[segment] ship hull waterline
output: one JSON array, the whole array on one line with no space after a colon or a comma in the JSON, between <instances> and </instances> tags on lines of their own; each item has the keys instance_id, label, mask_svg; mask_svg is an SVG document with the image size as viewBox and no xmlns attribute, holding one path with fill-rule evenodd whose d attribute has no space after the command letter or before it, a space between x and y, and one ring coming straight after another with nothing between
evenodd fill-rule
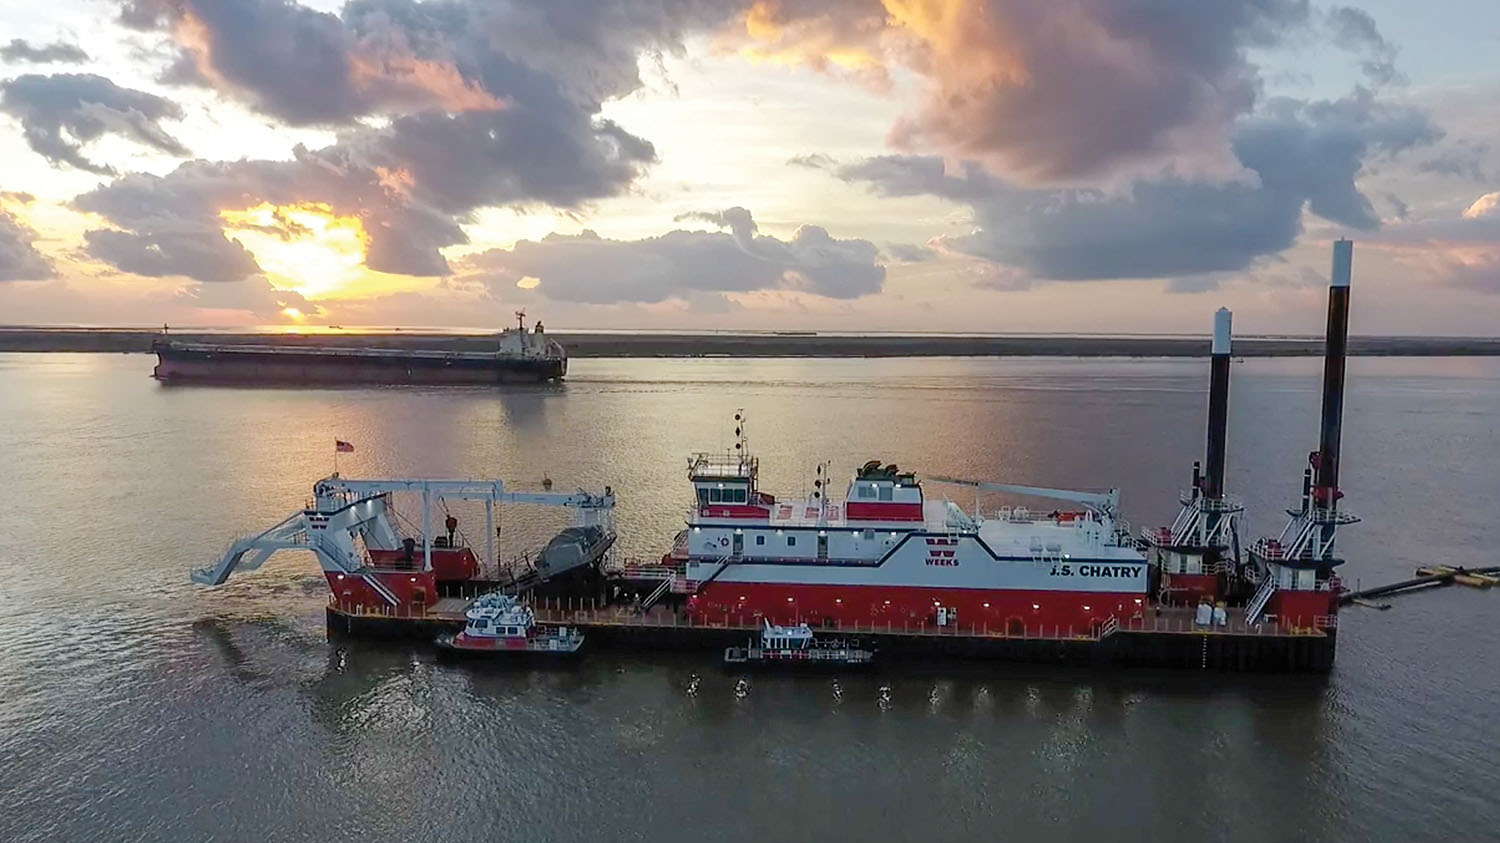
<instances>
[{"instance_id":1,"label":"ship hull waterline","mask_svg":"<svg viewBox=\"0 0 1500 843\"><path fill-rule=\"evenodd\" d=\"M566 373L567 359L528 359L500 358L476 359L410 356L401 354L360 356L356 358L311 354L236 352L159 351L153 377L166 384L263 384L270 385L341 384L484 385L519 383L543 383L562 380Z\"/></svg>"}]
</instances>

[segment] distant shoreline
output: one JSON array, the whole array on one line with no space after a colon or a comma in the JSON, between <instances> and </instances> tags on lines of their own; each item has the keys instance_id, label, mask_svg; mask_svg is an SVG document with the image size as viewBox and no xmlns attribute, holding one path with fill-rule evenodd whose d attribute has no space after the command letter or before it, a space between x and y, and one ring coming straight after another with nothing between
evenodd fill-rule
<instances>
[{"instance_id":1,"label":"distant shoreline","mask_svg":"<svg viewBox=\"0 0 1500 843\"><path fill-rule=\"evenodd\" d=\"M563 344L571 358L807 357L850 358L949 356L986 357L1207 357L1209 338L1031 336L1027 337L917 336L849 336L806 334L555 334L551 336ZM326 347L374 347L478 352L493 347L493 334L405 333L278 334L173 332L173 339L201 342ZM9 328L0 330L0 352L58 352L147 353L158 332L135 329L81 329ZM1500 338L1350 337L1349 354L1356 356L1500 356ZM1236 357L1301 357L1322 355L1323 345L1321 338L1236 338L1233 351Z\"/></svg>"}]
</instances>

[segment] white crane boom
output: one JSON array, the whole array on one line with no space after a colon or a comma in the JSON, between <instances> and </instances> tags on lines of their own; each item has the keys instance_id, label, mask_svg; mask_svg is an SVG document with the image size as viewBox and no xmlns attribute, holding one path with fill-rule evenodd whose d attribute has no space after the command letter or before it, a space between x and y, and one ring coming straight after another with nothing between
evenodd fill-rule
<instances>
[{"instance_id":1,"label":"white crane boom","mask_svg":"<svg viewBox=\"0 0 1500 843\"><path fill-rule=\"evenodd\" d=\"M1081 504L1093 511L1113 517L1118 509L1119 499L1119 489L1111 489L1106 492L1090 492L973 480L929 475L926 479L931 481L971 487L986 491L992 491L1070 501Z\"/></svg>"},{"instance_id":2,"label":"white crane boom","mask_svg":"<svg viewBox=\"0 0 1500 843\"><path fill-rule=\"evenodd\" d=\"M536 492L507 492L501 480L465 480L403 479L398 478L369 480L347 479L334 475L319 482L314 493L319 497L340 493L347 493L362 497L400 491L421 493L438 497L466 500L486 500L500 503L531 504L549 506L574 507L584 509L611 509L615 503L612 491L608 486L602 495L590 493L581 489L574 493Z\"/></svg>"},{"instance_id":3,"label":"white crane boom","mask_svg":"<svg viewBox=\"0 0 1500 843\"><path fill-rule=\"evenodd\" d=\"M485 561L495 560L495 504L525 504L574 508L579 526L599 526L612 535L612 510L616 502L611 488L606 486L602 494L579 490L573 493L535 492L507 492L501 480L460 480L413 478L347 479L335 474L317 482L311 506L284 519L281 523L261 533L235 541L215 564L193 571L193 581L208 585L221 585L236 569L254 570L276 550L301 549L313 550L325 572L361 577L392 606L399 600L375 576L367 576L365 561L355 538L362 540L365 548L396 549L402 540L391 520L387 495L398 491L421 495L421 524L422 570L431 572L433 543L432 498L483 501L485 510Z\"/></svg>"}]
</instances>

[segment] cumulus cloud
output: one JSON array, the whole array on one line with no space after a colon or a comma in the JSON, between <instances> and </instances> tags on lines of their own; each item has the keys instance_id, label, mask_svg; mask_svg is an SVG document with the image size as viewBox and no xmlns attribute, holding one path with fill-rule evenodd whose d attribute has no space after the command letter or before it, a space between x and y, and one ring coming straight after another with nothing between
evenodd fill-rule
<instances>
[{"instance_id":1,"label":"cumulus cloud","mask_svg":"<svg viewBox=\"0 0 1500 843\"><path fill-rule=\"evenodd\" d=\"M1386 40L1380 33L1374 19L1369 13L1355 7L1335 7L1326 14L1334 39L1334 43L1361 56L1361 69L1371 85L1379 86L1404 81L1396 68L1397 47Z\"/></svg>"},{"instance_id":2,"label":"cumulus cloud","mask_svg":"<svg viewBox=\"0 0 1500 843\"><path fill-rule=\"evenodd\" d=\"M82 154L81 146L110 132L171 155L187 156L189 151L160 125L163 120L183 117L181 107L167 99L145 92L121 87L101 76L90 74L58 74L54 75L23 75L0 84L0 111L11 115L21 123L24 138L32 149L53 163L60 163L100 175L115 175L113 167L89 160Z\"/></svg>"},{"instance_id":3,"label":"cumulus cloud","mask_svg":"<svg viewBox=\"0 0 1500 843\"><path fill-rule=\"evenodd\" d=\"M866 183L884 195L932 194L971 206L976 223L972 234L933 240L935 248L1019 270L1028 278L1063 281L1197 276L1244 269L1258 258L1286 250L1301 232L1303 209L1329 221L1363 231L1379 227L1379 216L1355 182L1367 161L1435 141L1439 134L1420 111L1380 103L1365 90L1340 100L1305 103L1281 100L1236 125L1230 145L1244 172L1229 181L1211 181L1170 175L1139 181L1122 190L1070 189L1045 190L1017 187L970 163L951 170L934 157L888 156L847 165L838 172L844 180ZM1012 289L1017 279L1007 275L1003 282Z\"/></svg>"},{"instance_id":4,"label":"cumulus cloud","mask_svg":"<svg viewBox=\"0 0 1500 843\"><path fill-rule=\"evenodd\" d=\"M1477 196L1458 216L1442 216L1408 220L1383 230L1373 245L1391 250L1411 266L1414 276L1442 285L1500 296L1500 190Z\"/></svg>"},{"instance_id":5,"label":"cumulus cloud","mask_svg":"<svg viewBox=\"0 0 1500 843\"><path fill-rule=\"evenodd\" d=\"M411 189L387 172L356 162L348 150L337 148L311 151L298 147L290 161L186 162L165 176L134 173L75 198L75 208L97 214L116 227L86 233L90 253L124 270L152 276L180 275L208 282L233 282L260 272L256 262L240 243L225 236L221 211L246 209L264 203L281 206L315 203L327 206L335 215L357 217L369 239L366 265L379 271L416 275L446 274L447 264L436 250L466 239L452 217L422 204L404 191Z\"/></svg>"},{"instance_id":6,"label":"cumulus cloud","mask_svg":"<svg viewBox=\"0 0 1500 843\"><path fill-rule=\"evenodd\" d=\"M257 318L269 320L282 318L286 309L291 308L306 316L320 316L323 311L319 305L294 291L275 289L265 277L255 277L232 283L191 285L178 291L174 296L175 303L198 308L243 311Z\"/></svg>"},{"instance_id":7,"label":"cumulus cloud","mask_svg":"<svg viewBox=\"0 0 1500 843\"><path fill-rule=\"evenodd\" d=\"M721 25L737 4L729 0L583 0L567 3L414 2L410 0L355 0L334 15L280 0L133 0L122 6L122 20L134 28L166 32L181 54L169 78L180 83L209 86L287 124L340 126L336 144L319 150L298 149L290 161L188 162L164 177L133 175L78 198L77 207L99 213L113 228L90 236L90 251L111 263L213 281L241 278L258 271L248 253L221 234L219 212L258 205L315 202L360 219L369 238L365 264L375 270L412 275L444 275L450 270L439 249L467 241L459 226L479 207L545 205L568 209L623 192L657 156L652 144L598 115L604 100L630 92L641 84L636 64L641 53L680 49L685 31Z\"/></svg>"},{"instance_id":8,"label":"cumulus cloud","mask_svg":"<svg viewBox=\"0 0 1500 843\"><path fill-rule=\"evenodd\" d=\"M487 0L453 0L423 3L412 0L352 0L336 15L284 0L130 0L122 5L121 21L134 28L169 32L181 57L168 78L215 88L291 125L347 125L363 115L445 110L451 112L486 111L521 105L536 108L566 100L591 114L602 100L628 93L641 85L636 62L641 51L679 49L684 31L724 20L736 3L726 0L580 0L564 3L494 3Z\"/></svg>"},{"instance_id":9,"label":"cumulus cloud","mask_svg":"<svg viewBox=\"0 0 1500 843\"><path fill-rule=\"evenodd\" d=\"M830 59L843 66L903 67L916 72L929 86L924 104L893 127L891 140L905 147L932 145L951 155L978 160L1010 178L1025 182L1077 181L1174 160L1213 161L1227 157L1225 136L1235 118L1252 110L1260 78L1246 51L1274 44L1310 19L1306 0L1051 0L950 0L941 3L916 0L757 0L741 20L754 55L824 67Z\"/></svg>"},{"instance_id":10,"label":"cumulus cloud","mask_svg":"<svg viewBox=\"0 0 1500 843\"><path fill-rule=\"evenodd\" d=\"M36 232L27 226L6 210L0 208L0 281L44 280L52 277L54 273L50 262L37 251L33 244L37 237Z\"/></svg>"},{"instance_id":11,"label":"cumulus cloud","mask_svg":"<svg viewBox=\"0 0 1500 843\"><path fill-rule=\"evenodd\" d=\"M13 39L7 44L0 47L0 61L15 63L81 63L89 60L88 54L76 45L60 42L44 45L34 45L22 39Z\"/></svg>"},{"instance_id":12,"label":"cumulus cloud","mask_svg":"<svg viewBox=\"0 0 1500 843\"><path fill-rule=\"evenodd\" d=\"M511 249L492 250L467 259L464 268L498 286L511 288L524 279L537 279L536 292L550 299L595 304L659 302L670 299L692 300L716 293L746 293L762 290L793 290L830 298L848 299L879 292L886 275L875 246L866 240L834 238L822 227L803 225L788 241L761 234L749 211L733 207L722 212L686 215L730 231L716 232L677 230L655 237L631 241L606 239L589 230L577 235L551 235L539 241L520 241Z\"/></svg>"},{"instance_id":13,"label":"cumulus cloud","mask_svg":"<svg viewBox=\"0 0 1500 843\"><path fill-rule=\"evenodd\" d=\"M885 247L886 254L893 260L905 263L913 263L922 262L933 259L936 255L934 251L926 246L913 244L891 243Z\"/></svg>"},{"instance_id":14,"label":"cumulus cloud","mask_svg":"<svg viewBox=\"0 0 1500 843\"><path fill-rule=\"evenodd\" d=\"M1486 167L1486 161L1491 151L1489 144L1482 141L1473 141L1456 137L1453 142L1418 164L1416 168L1419 172L1462 178L1475 182L1483 183L1491 180L1491 176Z\"/></svg>"},{"instance_id":15,"label":"cumulus cloud","mask_svg":"<svg viewBox=\"0 0 1500 843\"><path fill-rule=\"evenodd\" d=\"M822 153L812 153L794 156L787 161L787 165L825 170L832 168L836 163L832 157Z\"/></svg>"},{"instance_id":16,"label":"cumulus cloud","mask_svg":"<svg viewBox=\"0 0 1500 843\"><path fill-rule=\"evenodd\" d=\"M384 26L387 17L363 32L336 15L281 0L136 0L126 5L122 21L138 28L168 29L181 50L178 62L167 74L166 80L210 85L242 99L254 107L291 125L344 124L361 115L395 109L439 107L454 111L498 109L504 103L478 87L436 43L429 53L404 30ZM376 19L381 3L350 4L362 19Z\"/></svg>"}]
</instances>

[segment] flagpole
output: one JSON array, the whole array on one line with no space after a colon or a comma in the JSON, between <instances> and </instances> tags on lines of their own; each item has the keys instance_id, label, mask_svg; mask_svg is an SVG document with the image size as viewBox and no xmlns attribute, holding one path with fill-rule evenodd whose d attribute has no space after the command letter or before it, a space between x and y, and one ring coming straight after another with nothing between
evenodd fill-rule
<instances>
[{"instance_id":1,"label":"flagpole","mask_svg":"<svg viewBox=\"0 0 1500 843\"><path fill-rule=\"evenodd\" d=\"M334 474L337 475L339 471L338 464L339 455L338 442L337 438L335 439L334 460Z\"/></svg>"}]
</instances>

